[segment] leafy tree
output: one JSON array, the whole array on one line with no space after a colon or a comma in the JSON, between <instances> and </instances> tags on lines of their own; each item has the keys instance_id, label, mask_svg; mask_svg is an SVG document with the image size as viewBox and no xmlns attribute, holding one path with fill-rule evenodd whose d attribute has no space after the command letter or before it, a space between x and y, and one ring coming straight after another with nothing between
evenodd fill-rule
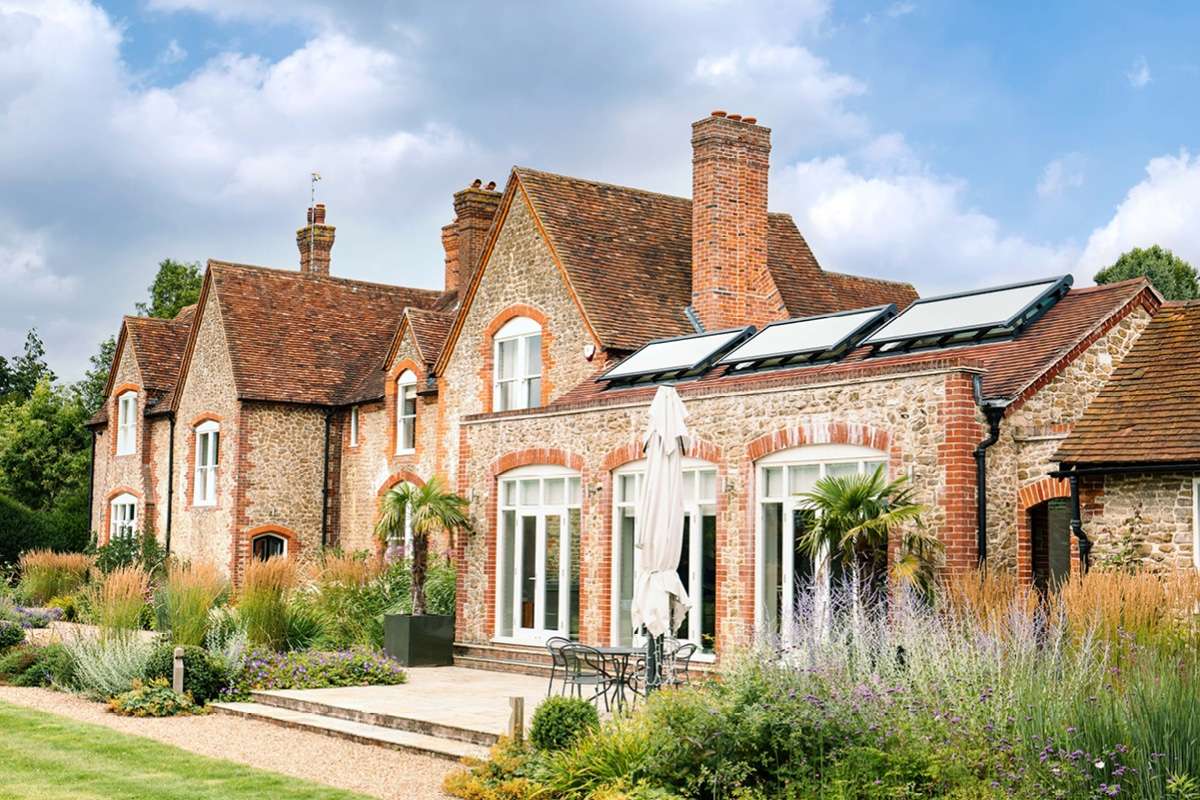
<instances>
[{"instance_id":1,"label":"leafy tree","mask_svg":"<svg viewBox=\"0 0 1200 800\"><path fill-rule=\"evenodd\" d=\"M53 386L44 378L35 387L30 397L22 401L11 400L0 407L0 490L35 510L46 511L70 490L86 486L89 467L88 459L90 434L83 426L87 416L77 396L68 389Z\"/></svg>"},{"instance_id":2,"label":"leafy tree","mask_svg":"<svg viewBox=\"0 0 1200 800\"><path fill-rule=\"evenodd\" d=\"M182 308L198 302L202 281L201 271L199 262L188 263L178 262L168 258L159 262L158 271L152 283L148 288L149 303L136 303L136 308L139 315L168 319L174 318Z\"/></svg>"},{"instance_id":3,"label":"leafy tree","mask_svg":"<svg viewBox=\"0 0 1200 800\"><path fill-rule=\"evenodd\" d=\"M892 531L901 530L898 558L891 570L894 577L927 593L932 589L934 573L942 548L941 542L920 523L926 508L914 501L912 491L904 477L888 483L880 466L872 474L828 476L817 481L812 490L801 496L814 513L813 524L797 544L815 560L826 551L831 559L851 568L859 580L859 590L882 591L888 575L888 540Z\"/></svg>"},{"instance_id":4,"label":"leafy tree","mask_svg":"<svg viewBox=\"0 0 1200 800\"><path fill-rule=\"evenodd\" d=\"M1136 247L1120 256L1115 263L1097 273L1094 278L1098 284L1106 284L1143 276L1148 277L1156 289L1168 300L1187 300L1200 298L1200 286L1195 268L1172 252L1157 245L1144 249Z\"/></svg>"},{"instance_id":5,"label":"leafy tree","mask_svg":"<svg viewBox=\"0 0 1200 800\"><path fill-rule=\"evenodd\" d=\"M469 520L466 514L468 502L465 498L446 490L441 480L435 476L421 487L405 484L388 492L382 500L381 517L376 528L377 535L388 541L404 534L406 518L410 515L413 540L413 550L411 556L412 615L424 615L426 611L425 589L428 555L428 541L430 534L442 531L453 533L469 529Z\"/></svg>"},{"instance_id":6,"label":"leafy tree","mask_svg":"<svg viewBox=\"0 0 1200 800\"><path fill-rule=\"evenodd\" d=\"M23 354L11 360L0 358L0 400L23 400L29 398L40 381L54 381L56 376L50 369L46 361L44 344L34 327L27 332Z\"/></svg>"},{"instance_id":7,"label":"leafy tree","mask_svg":"<svg viewBox=\"0 0 1200 800\"><path fill-rule=\"evenodd\" d=\"M75 390L78 395L88 417L96 413L105 401L104 392L115 355L116 345L115 337L109 336L100 343L98 352L90 357L91 366L85 373L84 377L74 385Z\"/></svg>"}]
</instances>

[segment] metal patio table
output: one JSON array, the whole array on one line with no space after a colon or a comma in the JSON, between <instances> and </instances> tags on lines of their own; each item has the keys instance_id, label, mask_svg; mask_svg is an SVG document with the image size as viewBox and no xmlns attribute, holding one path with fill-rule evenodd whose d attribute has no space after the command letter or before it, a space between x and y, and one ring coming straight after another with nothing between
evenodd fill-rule
<instances>
[{"instance_id":1,"label":"metal patio table","mask_svg":"<svg viewBox=\"0 0 1200 800\"><path fill-rule=\"evenodd\" d=\"M641 694L634 684L635 673L633 660L635 656L643 656L645 652L645 647L619 646L600 646L594 648L603 655L613 669L612 673L615 704L622 708L626 701L625 689L627 689L635 696Z\"/></svg>"}]
</instances>

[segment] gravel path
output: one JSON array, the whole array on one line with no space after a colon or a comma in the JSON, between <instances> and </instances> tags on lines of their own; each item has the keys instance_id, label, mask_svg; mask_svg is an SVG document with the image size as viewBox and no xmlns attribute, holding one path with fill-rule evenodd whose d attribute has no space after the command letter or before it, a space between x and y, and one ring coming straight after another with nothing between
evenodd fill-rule
<instances>
[{"instance_id":1,"label":"gravel path","mask_svg":"<svg viewBox=\"0 0 1200 800\"><path fill-rule=\"evenodd\" d=\"M423 800L448 797L440 791L444 776L458 768L449 761L340 740L330 737L222 714L158 719L125 718L107 712L105 706L73 695L45 689L0 686L0 700L163 742L199 754L228 760L388 800Z\"/></svg>"}]
</instances>

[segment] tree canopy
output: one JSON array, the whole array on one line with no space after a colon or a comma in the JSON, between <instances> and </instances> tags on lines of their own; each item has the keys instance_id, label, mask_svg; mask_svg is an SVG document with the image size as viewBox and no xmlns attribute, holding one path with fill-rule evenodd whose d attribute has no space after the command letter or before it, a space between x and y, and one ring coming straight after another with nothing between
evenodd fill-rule
<instances>
[{"instance_id":1,"label":"tree canopy","mask_svg":"<svg viewBox=\"0 0 1200 800\"><path fill-rule=\"evenodd\" d=\"M46 362L44 345L35 328L28 331L24 345L23 353L10 359L0 355L0 401L28 399L33 393L35 388L42 380L53 381L56 377Z\"/></svg>"},{"instance_id":2,"label":"tree canopy","mask_svg":"<svg viewBox=\"0 0 1200 800\"><path fill-rule=\"evenodd\" d=\"M168 258L160 261L155 278L148 288L149 303L138 302L135 306L139 315L167 319L174 318L181 309L198 301L202 282L202 275L199 262L185 263Z\"/></svg>"},{"instance_id":3,"label":"tree canopy","mask_svg":"<svg viewBox=\"0 0 1200 800\"><path fill-rule=\"evenodd\" d=\"M1200 286L1195 268L1168 249L1154 245L1148 248L1135 248L1121 255L1113 264L1097 273L1094 278L1097 284L1106 284L1143 276L1148 277L1155 288L1168 300L1188 300L1200 298Z\"/></svg>"}]
</instances>

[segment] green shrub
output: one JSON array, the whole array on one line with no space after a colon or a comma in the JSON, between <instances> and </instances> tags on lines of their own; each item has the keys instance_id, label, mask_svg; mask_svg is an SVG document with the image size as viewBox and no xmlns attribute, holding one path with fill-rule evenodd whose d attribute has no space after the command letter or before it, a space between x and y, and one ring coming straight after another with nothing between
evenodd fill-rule
<instances>
[{"instance_id":1,"label":"green shrub","mask_svg":"<svg viewBox=\"0 0 1200 800\"><path fill-rule=\"evenodd\" d=\"M127 691L131 688L134 680L140 679L145 673L146 666L154 648L136 636L128 635L96 638L80 636L69 641L64 645L72 660L73 672L73 687L91 697L104 700Z\"/></svg>"},{"instance_id":2,"label":"green shrub","mask_svg":"<svg viewBox=\"0 0 1200 800\"><path fill-rule=\"evenodd\" d=\"M380 652L363 648L357 648L342 652L322 652L312 651L280 653L260 648L247 654L241 669L233 678L226 696L234 698L245 698L251 690L305 689L373 685L395 685L406 682L406 674L398 663L389 659Z\"/></svg>"},{"instance_id":3,"label":"green shrub","mask_svg":"<svg viewBox=\"0 0 1200 800\"><path fill-rule=\"evenodd\" d=\"M217 698L228 683L229 677L228 672L222 660L200 647L192 646L183 646L184 690L191 695L196 704L202 705ZM160 679L172 681L174 666L174 645L160 645L154 649L146 665L143 677L149 682Z\"/></svg>"},{"instance_id":4,"label":"green shrub","mask_svg":"<svg viewBox=\"0 0 1200 800\"><path fill-rule=\"evenodd\" d=\"M62 620L69 622L76 622L79 618L79 609L76 596L72 594L60 595L51 598L46 604L46 608L58 608L62 613Z\"/></svg>"},{"instance_id":5,"label":"green shrub","mask_svg":"<svg viewBox=\"0 0 1200 800\"><path fill-rule=\"evenodd\" d=\"M156 679L148 682L135 681L131 690L110 699L109 708L118 715L141 717L165 717L198 712L197 706L187 694L179 694L173 691L169 683L164 679Z\"/></svg>"},{"instance_id":6,"label":"green shrub","mask_svg":"<svg viewBox=\"0 0 1200 800\"><path fill-rule=\"evenodd\" d=\"M531 721L530 740L538 750L553 751L565 749L583 734L597 728L599 724L598 712L590 702L579 698L551 697L543 702L536 710Z\"/></svg>"},{"instance_id":7,"label":"green shrub","mask_svg":"<svg viewBox=\"0 0 1200 800\"><path fill-rule=\"evenodd\" d=\"M19 623L9 620L0 620L0 652L24 643L25 638L25 634L24 630Z\"/></svg>"},{"instance_id":8,"label":"green shrub","mask_svg":"<svg viewBox=\"0 0 1200 800\"><path fill-rule=\"evenodd\" d=\"M42 517L27 506L4 494L0 494L0 563L15 563L24 551L43 545L45 534L45 526Z\"/></svg>"},{"instance_id":9,"label":"green shrub","mask_svg":"<svg viewBox=\"0 0 1200 800\"><path fill-rule=\"evenodd\" d=\"M72 684L72 661L62 645L55 644L42 647L28 646L13 649L0 658L0 682L6 682L17 686L30 687L55 685L67 687Z\"/></svg>"},{"instance_id":10,"label":"green shrub","mask_svg":"<svg viewBox=\"0 0 1200 800\"><path fill-rule=\"evenodd\" d=\"M118 569L129 567L139 567L144 571L152 575L160 575L166 563L166 552L153 535L147 533L110 540L107 544L94 548L96 566L106 574Z\"/></svg>"}]
</instances>

